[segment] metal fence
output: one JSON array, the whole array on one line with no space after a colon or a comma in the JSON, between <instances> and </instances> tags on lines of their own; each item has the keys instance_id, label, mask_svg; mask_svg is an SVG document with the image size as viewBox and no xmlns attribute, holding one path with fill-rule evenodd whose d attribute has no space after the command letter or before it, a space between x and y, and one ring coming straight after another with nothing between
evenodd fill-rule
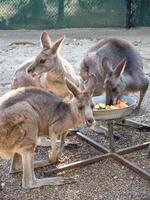
<instances>
[{"instance_id":1,"label":"metal fence","mask_svg":"<svg viewBox=\"0 0 150 200\"><path fill-rule=\"evenodd\" d=\"M150 0L127 0L131 5L130 12L130 16L129 14L131 25L132 26L150 26Z\"/></svg>"},{"instance_id":2,"label":"metal fence","mask_svg":"<svg viewBox=\"0 0 150 200\"><path fill-rule=\"evenodd\" d=\"M14 29L20 28L41 29L68 27L120 27L143 26L150 26L150 0L0 0L0 28L3 29L11 28Z\"/></svg>"}]
</instances>

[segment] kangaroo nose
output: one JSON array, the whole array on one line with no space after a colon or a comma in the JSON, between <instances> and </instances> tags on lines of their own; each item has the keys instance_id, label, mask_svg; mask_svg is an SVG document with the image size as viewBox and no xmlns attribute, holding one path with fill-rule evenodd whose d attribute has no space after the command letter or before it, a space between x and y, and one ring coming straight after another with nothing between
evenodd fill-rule
<instances>
[{"instance_id":1,"label":"kangaroo nose","mask_svg":"<svg viewBox=\"0 0 150 200\"><path fill-rule=\"evenodd\" d=\"M33 71L32 68L28 68L27 71L29 73L31 73Z\"/></svg>"},{"instance_id":2,"label":"kangaroo nose","mask_svg":"<svg viewBox=\"0 0 150 200\"><path fill-rule=\"evenodd\" d=\"M92 119L88 119L86 122L88 126L91 126L94 120L95 119L90 118Z\"/></svg>"}]
</instances>

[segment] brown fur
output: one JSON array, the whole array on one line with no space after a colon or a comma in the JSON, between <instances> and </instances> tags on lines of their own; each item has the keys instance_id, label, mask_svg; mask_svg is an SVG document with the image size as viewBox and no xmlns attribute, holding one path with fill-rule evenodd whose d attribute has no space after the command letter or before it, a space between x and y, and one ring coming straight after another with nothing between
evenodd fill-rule
<instances>
[{"instance_id":1,"label":"brown fur","mask_svg":"<svg viewBox=\"0 0 150 200\"><path fill-rule=\"evenodd\" d=\"M62 58L59 54L59 50L62 43L64 39L64 37L59 38L53 45L50 38L47 32L43 32L41 36L41 44L43 49L42 50L36 57L32 58L31 58L22 64L16 71L13 78L12 85L12 89L14 89L25 86L25 87L32 86L40 87L47 90L52 92L56 95L62 98L63 98L69 95L69 92L65 82L65 78L66 78L71 81L77 86L79 86L80 82L80 78L77 76L73 67L66 59Z\"/></svg>"},{"instance_id":2,"label":"brown fur","mask_svg":"<svg viewBox=\"0 0 150 200\"><path fill-rule=\"evenodd\" d=\"M68 86L68 90L73 94L74 98L67 103L62 101L59 97L55 96L52 94L41 89L34 87L21 88L19 89L10 91L0 98L0 156L10 158L14 154L11 166L13 170L17 170L20 166L20 160L22 156L23 176L23 187L27 188L38 187L42 185L57 185L61 184L66 181L61 178L52 178L40 180L36 179L33 172L33 155L37 142L38 137L43 137L50 138L51 140L52 149L50 153L50 158L51 162L56 162L62 152L66 135L68 129L73 127L84 121L91 125L93 121L93 111L92 113L93 103L90 94L86 90L82 92L72 83L66 79L66 85ZM61 142L60 147L58 152L56 146L57 137L61 137ZM95 80L94 75L89 78Z\"/></svg>"}]
</instances>

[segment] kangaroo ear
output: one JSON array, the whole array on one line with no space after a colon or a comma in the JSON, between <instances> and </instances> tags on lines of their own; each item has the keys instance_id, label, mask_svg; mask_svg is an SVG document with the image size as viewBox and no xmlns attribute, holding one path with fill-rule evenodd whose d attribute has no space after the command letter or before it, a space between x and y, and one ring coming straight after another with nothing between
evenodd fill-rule
<instances>
[{"instance_id":1,"label":"kangaroo ear","mask_svg":"<svg viewBox=\"0 0 150 200\"><path fill-rule=\"evenodd\" d=\"M118 77L123 73L126 66L127 61L125 57L124 60L123 58L115 68L113 71L113 74L117 77Z\"/></svg>"},{"instance_id":2,"label":"kangaroo ear","mask_svg":"<svg viewBox=\"0 0 150 200\"><path fill-rule=\"evenodd\" d=\"M74 97L78 97L79 95L80 93L81 95L81 92L72 82L67 79L65 79L66 84L69 90L74 96Z\"/></svg>"},{"instance_id":3,"label":"kangaroo ear","mask_svg":"<svg viewBox=\"0 0 150 200\"><path fill-rule=\"evenodd\" d=\"M105 56L102 60L102 67L105 73L111 73L112 71L112 67L110 63L108 58L106 57Z\"/></svg>"},{"instance_id":4,"label":"kangaroo ear","mask_svg":"<svg viewBox=\"0 0 150 200\"><path fill-rule=\"evenodd\" d=\"M45 32L42 32L41 37L40 39L42 48L50 48L51 46L51 40L47 32L43 31Z\"/></svg>"},{"instance_id":5,"label":"kangaroo ear","mask_svg":"<svg viewBox=\"0 0 150 200\"><path fill-rule=\"evenodd\" d=\"M94 92L97 81L96 75L92 74L88 77L88 79L85 83L85 91L90 93L91 95L92 96Z\"/></svg>"},{"instance_id":6,"label":"kangaroo ear","mask_svg":"<svg viewBox=\"0 0 150 200\"><path fill-rule=\"evenodd\" d=\"M56 53L60 46L63 42L65 38L63 35L62 37L57 40L52 46L51 48L53 53Z\"/></svg>"}]
</instances>

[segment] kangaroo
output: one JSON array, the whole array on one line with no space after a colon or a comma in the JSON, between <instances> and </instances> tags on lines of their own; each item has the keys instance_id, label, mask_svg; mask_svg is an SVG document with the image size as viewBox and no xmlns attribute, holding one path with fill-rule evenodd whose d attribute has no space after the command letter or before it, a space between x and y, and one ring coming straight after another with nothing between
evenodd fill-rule
<instances>
[{"instance_id":1,"label":"kangaroo","mask_svg":"<svg viewBox=\"0 0 150 200\"><path fill-rule=\"evenodd\" d=\"M69 102L65 102L60 98L42 89L35 87L24 87L14 90L16 89L10 91L0 98L0 156L4 158L9 158L13 157L11 165L11 171L16 171L21 168L23 168L23 173L22 184L23 188L32 188L39 187L43 185L60 185L72 181L72 179L66 179L62 177L54 177L41 179L37 179L34 173L33 156L36 146L38 137L43 137L50 138L51 140L52 149L49 155L50 159L52 163L57 161L62 152L64 145L64 141L67 134L67 129L74 127L80 123L85 121L90 127L94 119L92 110L93 104L90 91L92 92L93 88L89 87L88 90L82 91L76 87L73 83L68 80L65 81L69 91L73 94L73 98ZM61 140L59 151L57 151L56 146L56 141L59 136ZM93 75L88 78L94 81L95 83L96 79Z\"/></svg>"},{"instance_id":2,"label":"kangaroo","mask_svg":"<svg viewBox=\"0 0 150 200\"><path fill-rule=\"evenodd\" d=\"M59 38L56 42L52 44L52 42L47 32L43 32L40 39L42 48L41 52L36 56L26 61L17 69L15 73L12 81L11 88L14 89L21 87L25 87L32 86L40 87L48 91L52 92L56 95L62 98L64 98L70 94L66 85L65 78L66 78L71 81L77 86L79 86L80 82L80 78L79 77L75 72L74 68L73 67L67 60L60 56L59 51L60 47L64 40L64 37Z\"/></svg>"},{"instance_id":3,"label":"kangaroo","mask_svg":"<svg viewBox=\"0 0 150 200\"><path fill-rule=\"evenodd\" d=\"M141 56L131 44L124 40L116 38L108 38L101 41L90 49L87 53L81 64L80 71L81 78L85 81L90 74L95 74L97 78L97 84L95 90L94 95L100 95L106 92L106 104L109 105L114 104L117 98L123 94L127 94L131 92L136 92L140 91L140 98L137 107L138 111L140 109L142 101L149 85L149 81L144 74L143 69L143 65Z\"/></svg>"}]
</instances>

